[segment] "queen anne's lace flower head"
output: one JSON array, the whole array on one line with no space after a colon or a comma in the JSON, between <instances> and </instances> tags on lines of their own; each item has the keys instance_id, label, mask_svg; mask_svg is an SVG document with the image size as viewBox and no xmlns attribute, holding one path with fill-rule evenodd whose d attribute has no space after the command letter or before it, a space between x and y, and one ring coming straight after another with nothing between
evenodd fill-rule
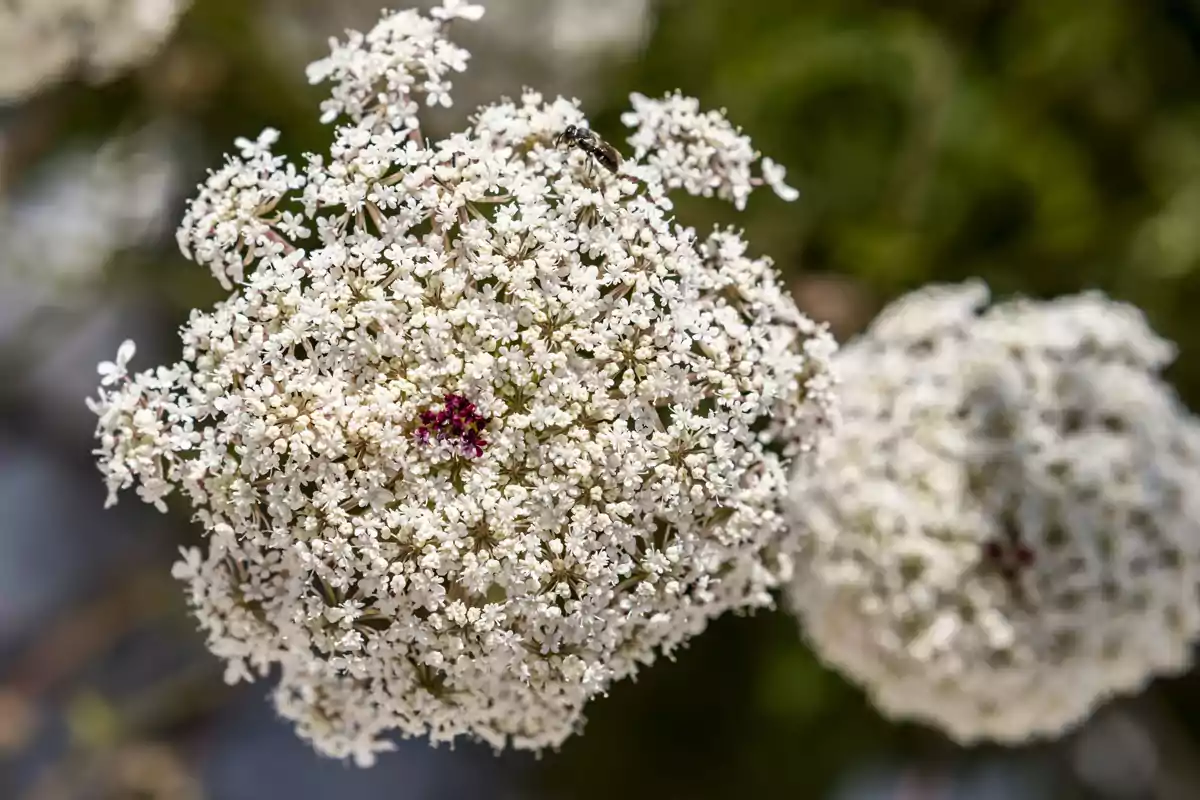
<instances>
[{"instance_id":1,"label":"queen anne's lace flower head","mask_svg":"<svg viewBox=\"0 0 1200 800\"><path fill-rule=\"evenodd\" d=\"M816 446L832 417L829 369L833 341L787 299L769 262L751 257L739 233L720 229L702 238L666 215L665 177L633 161L634 178L597 168L587 152L554 145L565 126L587 124L575 103L526 94L482 109L466 130L434 143L422 138L416 99L441 105L466 54L446 41L446 19L478 17L477 8L458 1L428 16L391 13L367 36L353 35L310 73L334 84L325 112L340 120L330 152L297 168L272 153L276 132L238 142L242 153L203 185L179 233L184 250L235 291L211 312L195 312L183 330L184 358L178 365L124 378L128 347L109 365L98 401L100 460L111 493L132 485L153 504L181 488L207 531L207 550L191 550L177 566L214 652L227 660L230 680L281 667L276 707L324 752L369 762L391 730L443 740L462 734L527 748L555 746L579 726L585 701L681 644L722 611L766 605L791 563L780 551L785 464ZM720 185L740 197L753 186L741 148L731 158L672 164L686 187Z\"/></svg>"},{"instance_id":2,"label":"queen anne's lace flower head","mask_svg":"<svg viewBox=\"0 0 1200 800\"><path fill-rule=\"evenodd\" d=\"M816 481L797 484L790 501L799 539L796 575L788 597L817 653L861 683L886 715L930 721L961 741L988 739L1010 742L1058 733L1082 720L1095 704L1114 694L1136 690L1155 674L1179 672L1191 662L1191 643L1200 629L1200 429L1159 376L1174 349L1151 332L1137 310L1091 293L1052 302L1014 301L980 312L989 294L981 283L921 290L888 308L865 335L839 353L843 426Z\"/></svg>"},{"instance_id":3,"label":"queen anne's lace flower head","mask_svg":"<svg viewBox=\"0 0 1200 800\"><path fill-rule=\"evenodd\" d=\"M0 101L19 99L73 72L92 82L100 83L108 81L129 67L153 55L172 31L191 0L7 0L0 4Z\"/></svg>"}]
</instances>

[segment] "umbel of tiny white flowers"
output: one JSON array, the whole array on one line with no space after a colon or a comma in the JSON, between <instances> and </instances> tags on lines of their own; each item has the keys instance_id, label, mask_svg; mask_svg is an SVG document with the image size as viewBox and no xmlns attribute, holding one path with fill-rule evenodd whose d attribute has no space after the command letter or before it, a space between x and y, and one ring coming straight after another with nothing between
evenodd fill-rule
<instances>
[{"instance_id":1,"label":"umbel of tiny white flowers","mask_svg":"<svg viewBox=\"0 0 1200 800\"><path fill-rule=\"evenodd\" d=\"M76 74L92 83L107 82L132 66L152 56L172 32L191 0L7 0L0 4L0 102L20 100L61 79Z\"/></svg>"},{"instance_id":2,"label":"umbel of tiny white flowers","mask_svg":"<svg viewBox=\"0 0 1200 800\"><path fill-rule=\"evenodd\" d=\"M628 123L643 136L646 159L626 162L633 177L596 168L587 153L553 144L566 125L587 125L576 104L535 94L481 108L465 131L432 143L417 128L421 104L449 104L450 75L463 69L468 55L446 39L449 20L479 17L479 7L450 1L429 14L391 12L367 35L352 34L309 74L333 85L322 112L336 126L331 151L298 167L273 154L274 130L249 142L201 187L178 233L183 250L234 291L211 311L196 311L182 332L184 358L173 367L127 376L131 346L102 368L97 453L113 499L126 486L162 509L169 492L182 490L206 532L206 548L189 550L177 567L213 652L227 661L230 681L280 668L276 707L323 753L370 763L392 732L447 741L461 734L522 748L554 747L580 726L585 702L662 654L669 654L722 612L768 605L769 591L790 575L781 510L789 460L807 461L832 421L831 338L787 298L771 265L731 229L700 236L669 218L668 185L741 201L760 180L749 172L758 155L724 117L642 98Z\"/></svg>"},{"instance_id":3,"label":"umbel of tiny white flowers","mask_svg":"<svg viewBox=\"0 0 1200 800\"><path fill-rule=\"evenodd\" d=\"M1138 310L1091 293L1049 302L1012 301L981 311L989 296L984 284L974 283L918 291L889 307L864 335L837 354L844 422L818 477L796 483L789 504L798 539L796 576L786 595L816 653L864 687L883 714L929 722L959 741L994 740L1009 743L1059 734L1084 719L1095 705L1114 694L1136 691L1154 676L1187 669L1200 623L1196 586L1200 577L1200 428L1158 374L1173 357L1173 347L1152 333Z\"/></svg>"}]
</instances>

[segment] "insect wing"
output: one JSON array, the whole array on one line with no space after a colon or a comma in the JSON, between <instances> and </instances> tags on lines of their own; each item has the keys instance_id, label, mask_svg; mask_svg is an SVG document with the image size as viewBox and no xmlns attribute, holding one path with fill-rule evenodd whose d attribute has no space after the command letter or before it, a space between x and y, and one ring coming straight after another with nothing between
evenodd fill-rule
<instances>
[{"instance_id":1,"label":"insect wing","mask_svg":"<svg viewBox=\"0 0 1200 800\"><path fill-rule=\"evenodd\" d=\"M615 172L620 166L623 160L621 154L613 146L602 140L597 139L596 148L596 155L610 170Z\"/></svg>"}]
</instances>

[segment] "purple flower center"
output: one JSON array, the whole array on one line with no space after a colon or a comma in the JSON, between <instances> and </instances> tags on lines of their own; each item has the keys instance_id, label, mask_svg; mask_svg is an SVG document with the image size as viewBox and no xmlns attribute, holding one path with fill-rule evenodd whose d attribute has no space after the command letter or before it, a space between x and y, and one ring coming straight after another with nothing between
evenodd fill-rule
<instances>
[{"instance_id":1,"label":"purple flower center","mask_svg":"<svg viewBox=\"0 0 1200 800\"><path fill-rule=\"evenodd\" d=\"M983 552L985 559L997 569L1007 579L1012 580L1022 571L1032 566L1036 560L1033 550L1023 543L1016 541L1009 541L993 540L984 545Z\"/></svg>"},{"instance_id":2,"label":"purple flower center","mask_svg":"<svg viewBox=\"0 0 1200 800\"><path fill-rule=\"evenodd\" d=\"M463 455L470 457L479 457L488 443L483 437L483 432L490 419L479 414L474 404L464 397L456 394L447 394L443 400L443 408L436 411L432 409L422 412L420 416L421 425L416 432L417 439L422 443L427 443L432 439L457 445Z\"/></svg>"}]
</instances>

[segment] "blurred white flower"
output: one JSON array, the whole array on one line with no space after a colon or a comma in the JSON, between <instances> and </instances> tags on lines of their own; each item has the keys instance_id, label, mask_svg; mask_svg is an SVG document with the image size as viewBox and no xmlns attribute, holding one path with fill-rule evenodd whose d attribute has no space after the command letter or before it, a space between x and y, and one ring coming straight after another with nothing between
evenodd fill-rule
<instances>
[{"instance_id":1,"label":"blurred white flower","mask_svg":"<svg viewBox=\"0 0 1200 800\"><path fill-rule=\"evenodd\" d=\"M181 247L234 291L230 298L184 326L182 362L138 375L90 403L98 416L99 460L112 495L136 483L142 499L159 505L177 487L188 497L207 533L207 550L191 552L175 567L230 681L281 669L276 705L321 752L369 764L392 731L446 741L462 734L523 748L555 746L580 727L585 702L682 643L724 611L765 606L791 566L781 552L787 461L814 450L832 419L829 334L797 311L768 261L750 257L739 234L719 230L702 239L666 215L665 175L631 159L638 180L598 167L587 152L554 143L566 126L587 124L576 103L526 94L479 109L466 131L429 143L416 126L428 106L443 105L468 54L448 42L439 19L407 11L389 14L367 35L352 34L309 73L334 85L324 113L338 122L330 152L297 167L272 154L277 132L237 142L241 152L202 186L179 231ZM740 161L733 175L719 159L671 167L686 186L719 184L740 195L751 190Z\"/></svg>"},{"instance_id":2,"label":"blurred white flower","mask_svg":"<svg viewBox=\"0 0 1200 800\"><path fill-rule=\"evenodd\" d=\"M564 66L568 59L579 60L585 67L590 57L617 54L639 47L643 36L650 25L651 6L648 0L610 0L602 4L587 0L545 0L531 3L527 0L528 16L541 15L546 21L550 33L546 47ZM540 30L539 26L526 24L523 28L531 33Z\"/></svg>"},{"instance_id":3,"label":"blurred white flower","mask_svg":"<svg viewBox=\"0 0 1200 800\"><path fill-rule=\"evenodd\" d=\"M790 498L798 540L797 571L787 596L816 652L862 685L885 715L927 721L961 741L989 739L1011 742L1061 733L1112 694L1136 691L1154 675L1187 669L1200 622L1200 429L1158 374L1173 356L1173 348L1152 333L1138 310L1091 293L1051 302L1015 301L981 312L989 294L981 283L922 290L894 304L834 361L842 381L843 427L816 479L803 475Z\"/></svg>"},{"instance_id":4,"label":"blurred white flower","mask_svg":"<svg viewBox=\"0 0 1200 800\"><path fill-rule=\"evenodd\" d=\"M48 286L68 287L95 276L118 253L141 244L165 228L170 201L179 188L179 164L158 131L148 129L103 143L93 151L77 148L57 157L44 170L33 173L28 183L0 202L0 274Z\"/></svg>"},{"instance_id":5,"label":"blurred white flower","mask_svg":"<svg viewBox=\"0 0 1200 800\"><path fill-rule=\"evenodd\" d=\"M104 83L130 67L151 57L171 33L190 0L8 0L0 5L0 102L22 99L59 80L76 74L92 83Z\"/></svg>"},{"instance_id":6,"label":"blurred white flower","mask_svg":"<svg viewBox=\"0 0 1200 800\"><path fill-rule=\"evenodd\" d=\"M1166 769L1150 723L1134 711L1110 707L1095 716L1070 743L1069 758L1076 777L1101 797L1116 798L1139 798L1161 796L1167 793L1155 791L1171 781L1164 780Z\"/></svg>"},{"instance_id":7,"label":"blurred white flower","mask_svg":"<svg viewBox=\"0 0 1200 800\"><path fill-rule=\"evenodd\" d=\"M464 0L445 0L444 5L433 7L430 12L431 17L443 21L447 21L459 18L471 21L477 21L482 18L484 11L484 6L469 3Z\"/></svg>"}]
</instances>

